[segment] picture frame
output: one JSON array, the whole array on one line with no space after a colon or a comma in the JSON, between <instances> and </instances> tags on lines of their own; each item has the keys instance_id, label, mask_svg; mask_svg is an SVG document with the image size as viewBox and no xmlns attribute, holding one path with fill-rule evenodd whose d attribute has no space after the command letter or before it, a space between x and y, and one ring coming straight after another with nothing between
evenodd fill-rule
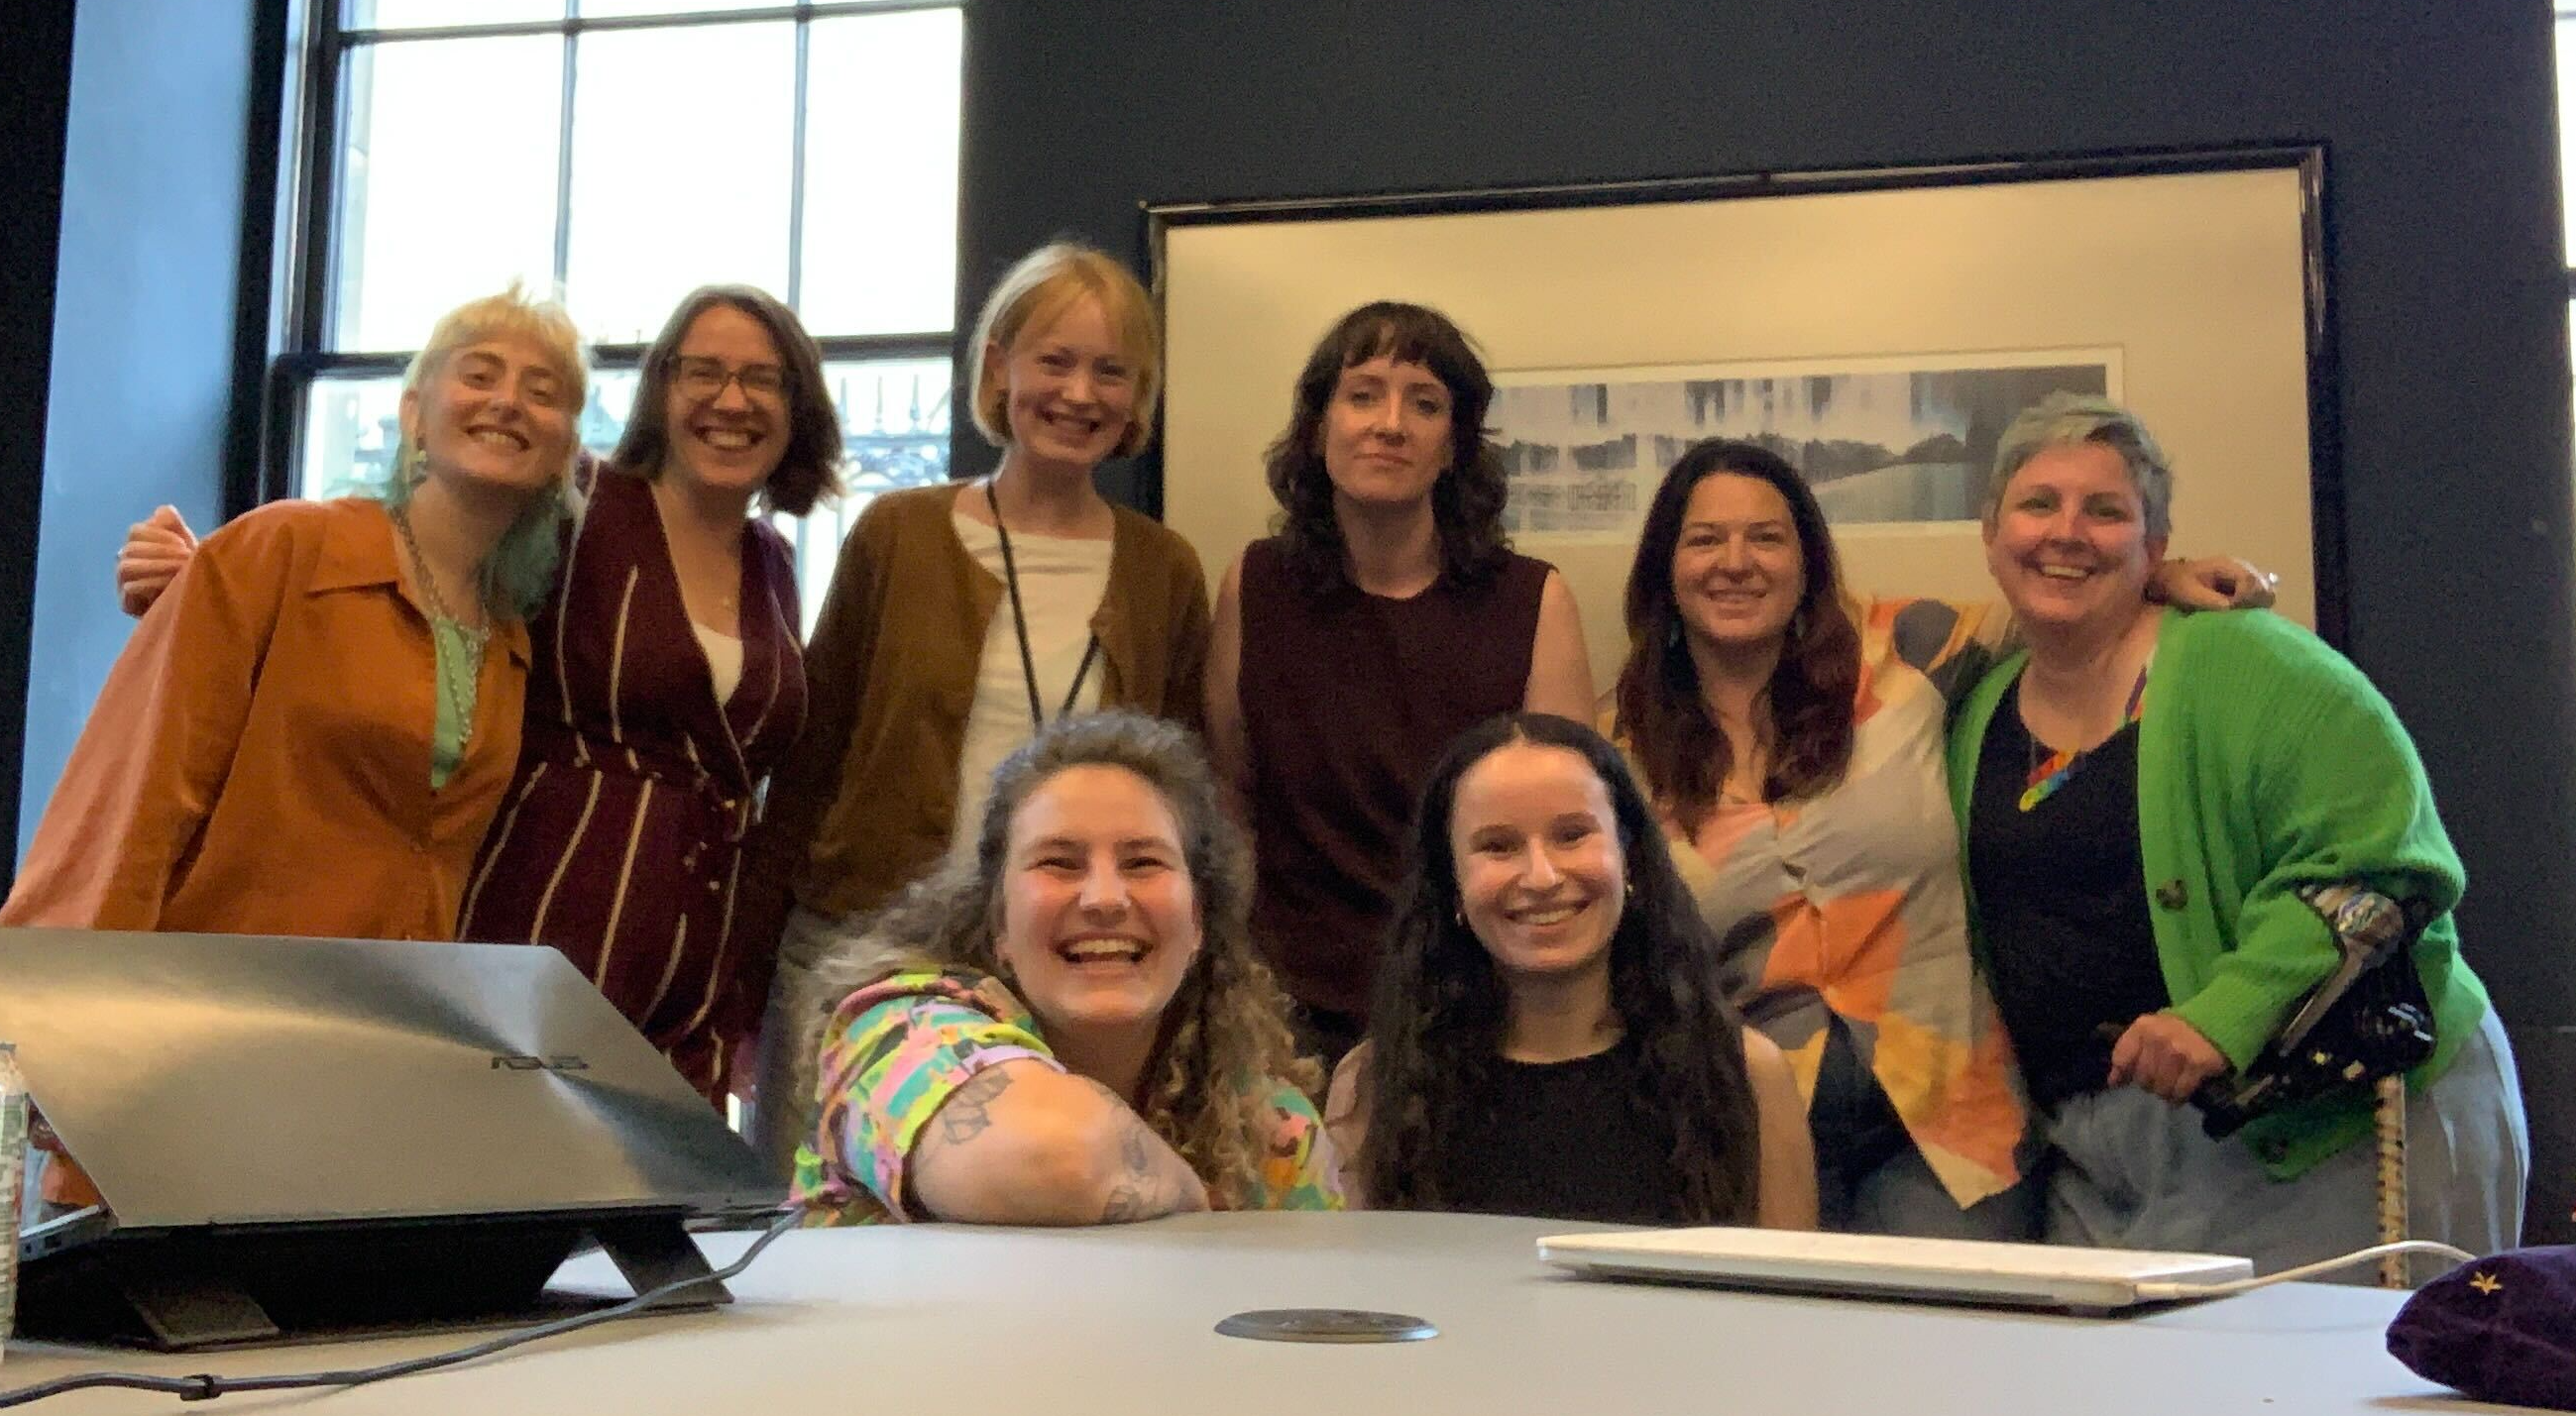
<instances>
[{"instance_id":1,"label":"picture frame","mask_svg":"<svg viewBox=\"0 0 2576 1416\"><path fill-rule=\"evenodd\" d=\"M2345 614L2322 147L2278 144L2216 151L2009 159L1965 164L1303 199L1153 202L1143 208L1150 276L1165 330L1165 396L1159 435L1139 468L1147 505L1194 544L1213 582L1277 512L1262 474L1263 453L1287 424L1293 382L1317 338L1346 311L1374 298L1415 301L1444 311L1477 341L1502 392L1489 429L1505 446L1532 440L1530 409L1511 427L1512 390L1535 387L1643 408L1637 428L1554 429L1564 450L1631 438L1630 502L1647 497L1672 453L1698 433L1798 438L1798 418L1764 435L1674 412L1677 387L1697 406L1729 401L1707 391L1729 381L1802 395L1814 382L1900 374L1880 401L1921 403L1924 376L2098 365L2105 391L2137 411L2176 465L2172 555L2237 554L2280 576L2278 610L2339 643ZM1992 600L1977 521L1957 513L1985 476L1962 452L1943 451L1937 516L1836 520L1846 579L1855 593ZM1521 515L1515 542L1563 571L1582 609L1597 683L1608 683L1626 649L1619 605L1633 545L1605 520L1543 526ZM1623 494L1599 477L1561 494L1596 511ZM1908 435L1895 425L1876 441L1891 448Z\"/></svg>"}]
</instances>

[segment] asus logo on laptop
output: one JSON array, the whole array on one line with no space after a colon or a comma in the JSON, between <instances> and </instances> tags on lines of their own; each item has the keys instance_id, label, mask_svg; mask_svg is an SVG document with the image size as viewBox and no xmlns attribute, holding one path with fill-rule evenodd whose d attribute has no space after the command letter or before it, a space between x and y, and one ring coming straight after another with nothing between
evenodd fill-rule
<instances>
[{"instance_id":1,"label":"asus logo on laptop","mask_svg":"<svg viewBox=\"0 0 2576 1416\"><path fill-rule=\"evenodd\" d=\"M498 1070L568 1072L589 1070L589 1064L583 1057L568 1054L548 1056L517 1054L494 1054L491 1059L490 1068Z\"/></svg>"}]
</instances>

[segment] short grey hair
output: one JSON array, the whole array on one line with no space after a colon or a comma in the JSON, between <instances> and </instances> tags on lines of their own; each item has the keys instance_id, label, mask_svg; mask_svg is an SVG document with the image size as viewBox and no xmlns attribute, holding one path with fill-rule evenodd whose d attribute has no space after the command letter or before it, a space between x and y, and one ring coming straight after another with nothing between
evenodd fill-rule
<instances>
[{"instance_id":1,"label":"short grey hair","mask_svg":"<svg viewBox=\"0 0 2576 1416\"><path fill-rule=\"evenodd\" d=\"M2153 537L2169 537L2172 493L2172 466L2158 443L2134 414L2104 396L2059 392L2022 411L2001 435L1981 517L1990 526L1996 521L2006 487L2017 473L2038 454L2052 448L2094 444L2110 448L2120 456L2142 504L2146 532Z\"/></svg>"}]
</instances>

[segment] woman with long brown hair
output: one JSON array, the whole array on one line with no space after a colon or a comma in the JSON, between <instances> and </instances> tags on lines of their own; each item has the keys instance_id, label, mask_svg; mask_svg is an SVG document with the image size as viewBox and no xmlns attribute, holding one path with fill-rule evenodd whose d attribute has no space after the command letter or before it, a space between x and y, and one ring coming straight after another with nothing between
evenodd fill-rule
<instances>
[{"instance_id":1,"label":"woman with long brown hair","mask_svg":"<svg viewBox=\"0 0 2576 1416\"><path fill-rule=\"evenodd\" d=\"M2018 1159L2027 1121L2010 1048L1969 946L1955 832L1943 787L1943 727L1949 706L1990 662L2010 627L2001 609L1920 599L1863 600L1847 592L1825 516L1802 476L1767 446L1715 439L1690 447L1666 475L1650 505L1625 593L1631 649L1616 688L1616 734L1639 766L1701 917L1718 940L1728 996L1788 1054L1808 1099L1827 1226L1964 1237L2019 1238L2031 1227ZM2268 583L2249 567L2225 558L2161 571L2166 594L2204 604L2225 603L2221 585L2268 604Z\"/></svg>"}]
</instances>

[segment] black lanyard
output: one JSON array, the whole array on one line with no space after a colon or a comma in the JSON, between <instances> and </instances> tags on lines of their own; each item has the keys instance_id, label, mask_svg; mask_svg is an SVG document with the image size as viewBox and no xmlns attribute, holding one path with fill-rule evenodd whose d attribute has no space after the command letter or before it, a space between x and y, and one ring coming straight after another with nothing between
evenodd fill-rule
<instances>
[{"instance_id":1,"label":"black lanyard","mask_svg":"<svg viewBox=\"0 0 2576 1416\"><path fill-rule=\"evenodd\" d=\"M1008 592L1034 729L1043 729L1047 720L1043 711L1011 544L1000 514L992 483L988 478L983 489L999 540ZM1059 717L1071 713L1099 649L1099 641L1096 632L1089 636L1083 657L1058 713Z\"/></svg>"}]
</instances>

